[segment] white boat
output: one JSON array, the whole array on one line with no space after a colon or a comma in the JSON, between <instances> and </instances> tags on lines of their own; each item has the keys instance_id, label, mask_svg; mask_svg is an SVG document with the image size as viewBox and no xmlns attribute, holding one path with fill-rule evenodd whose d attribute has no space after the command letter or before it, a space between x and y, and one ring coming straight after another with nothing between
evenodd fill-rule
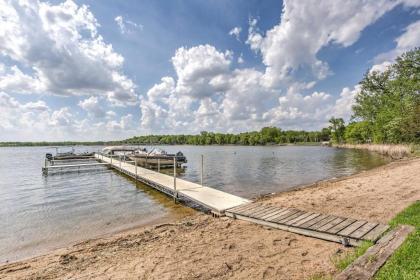
<instances>
[{"instance_id":1,"label":"white boat","mask_svg":"<svg viewBox=\"0 0 420 280\"><path fill-rule=\"evenodd\" d=\"M132 154L128 155L129 158L137 163L137 165L147 167L158 167L158 164L162 168L169 167L173 167L175 157L177 166L180 166L188 161L181 151L175 154L169 154L165 151L157 148L153 148L149 153L146 149L141 149L137 150Z\"/></svg>"}]
</instances>

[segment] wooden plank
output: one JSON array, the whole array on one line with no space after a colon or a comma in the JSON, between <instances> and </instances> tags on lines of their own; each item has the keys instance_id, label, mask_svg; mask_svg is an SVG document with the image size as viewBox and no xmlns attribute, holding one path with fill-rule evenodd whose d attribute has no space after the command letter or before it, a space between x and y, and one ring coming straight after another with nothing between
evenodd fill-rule
<instances>
[{"instance_id":1,"label":"wooden plank","mask_svg":"<svg viewBox=\"0 0 420 280\"><path fill-rule=\"evenodd\" d=\"M278 208L270 206L268 210L262 212L257 214L258 215L254 215L255 219L256 218L262 219L260 218L268 214L271 214L277 211L278 209Z\"/></svg>"},{"instance_id":2,"label":"wooden plank","mask_svg":"<svg viewBox=\"0 0 420 280\"><path fill-rule=\"evenodd\" d=\"M250 205L248 206L250 207L246 207L240 210L236 210L233 212L238 214L240 213L244 213L250 210L255 209L260 207L260 205L255 203L256 204Z\"/></svg>"},{"instance_id":3,"label":"wooden plank","mask_svg":"<svg viewBox=\"0 0 420 280\"><path fill-rule=\"evenodd\" d=\"M305 222L305 223L300 225L301 228L307 228L320 221L328 217L330 215L325 215L323 214L309 221Z\"/></svg>"},{"instance_id":4,"label":"wooden plank","mask_svg":"<svg viewBox=\"0 0 420 280\"><path fill-rule=\"evenodd\" d=\"M253 205L253 203L247 203L249 204L245 204L234 207L227 210L227 211L234 212L242 210L249 207Z\"/></svg>"},{"instance_id":5,"label":"wooden plank","mask_svg":"<svg viewBox=\"0 0 420 280\"><path fill-rule=\"evenodd\" d=\"M300 211L296 212L296 213L292 215L276 221L278 223L285 223L302 215L306 213L305 211Z\"/></svg>"},{"instance_id":6,"label":"wooden plank","mask_svg":"<svg viewBox=\"0 0 420 280\"><path fill-rule=\"evenodd\" d=\"M290 211L287 211L283 213L283 214L276 217L274 217L269 220L272 222L276 222L283 219L293 215L298 212L300 211L296 209L290 209Z\"/></svg>"},{"instance_id":7,"label":"wooden plank","mask_svg":"<svg viewBox=\"0 0 420 280\"><path fill-rule=\"evenodd\" d=\"M270 217L265 220L269 221L273 221L276 220L276 219L281 217L285 217L285 215L289 215L296 212L293 212L298 210L294 209L287 209L287 210L280 213L276 215Z\"/></svg>"},{"instance_id":8,"label":"wooden plank","mask_svg":"<svg viewBox=\"0 0 420 280\"><path fill-rule=\"evenodd\" d=\"M347 218L349 219L346 219L342 222L331 228L327 230L327 232L335 234L347 227L349 226L357 220L353 219Z\"/></svg>"},{"instance_id":9,"label":"wooden plank","mask_svg":"<svg viewBox=\"0 0 420 280\"><path fill-rule=\"evenodd\" d=\"M371 230L379 224L377 223L368 222L358 229L351 234L350 237L358 239L360 239L360 238Z\"/></svg>"},{"instance_id":10,"label":"wooden plank","mask_svg":"<svg viewBox=\"0 0 420 280\"><path fill-rule=\"evenodd\" d=\"M239 213L239 214L248 216L251 215L253 214L251 213L256 213L266 208L262 205L258 205L257 207L251 208L248 209L237 213Z\"/></svg>"},{"instance_id":11,"label":"wooden plank","mask_svg":"<svg viewBox=\"0 0 420 280\"><path fill-rule=\"evenodd\" d=\"M336 219L338 217L331 215L326 218L316 223L309 227L309 229L317 230L317 229L330 222Z\"/></svg>"},{"instance_id":12,"label":"wooden plank","mask_svg":"<svg viewBox=\"0 0 420 280\"><path fill-rule=\"evenodd\" d=\"M307 217L292 224L294 226L299 226L317 217L321 215L322 214L316 213L312 213L311 215Z\"/></svg>"},{"instance_id":13,"label":"wooden plank","mask_svg":"<svg viewBox=\"0 0 420 280\"><path fill-rule=\"evenodd\" d=\"M298 234L330 241L341 243L343 243L343 237L336 235L323 232L319 232L302 228L295 227L263 220L237 215L236 218L247 221L274 228L287 231ZM348 238L348 244L352 246L358 246L360 243L360 241L350 238ZM232 213L227 212L226 215L228 216L232 216Z\"/></svg>"},{"instance_id":14,"label":"wooden plank","mask_svg":"<svg viewBox=\"0 0 420 280\"><path fill-rule=\"evenodd\" d=\"M251 215L254 217L255 217L263 213L267 213L265 212L273 210L272 209L272 207L270 206L264 206L262 207L260 208L262 209L257 210L250 214Z\"/></svg>"},{"instance_id":15,"label":"wooden plank","mask_svg":"<svg viewBox=\"0 0 420 280\"><path fill-rule=\"evenodd\" d=\"M312 212L305 212L305 213L293 219L289 220L286 222L285 223L285 224L290 225L291 225L296 222L301 220L313 214Z\"/></svg>"},{"instance_id":16,"label":"wooden plank","mask_svg":"<svg viewBox=\"0 0 420 280\"><path fill-rule=\"evenodd\" d=\"M338 234L344 236L348 236L362 226L366 223L368 223L365 221L359 220L353 223L349 226L345 228L336 234Z\"/></svg>"},{"instance_id":17,"label":"wooden plank","mask_svg":"<svg viewBox=\"0 0 420 280\"><path fill-rule=\"evenodd\" d=\"M288 208L278 208L277 210L271 213L265 215L259 218L264 220L266 219L273 216L283 212L288 210L286 209Z\"/></svg>"},{"instance_id":18,"label":"wooden plank","mask_svg":"<svg viewBox=\"0 0 420 280\"><path fill-rule=\"evenodd\" d=\"M410 226L402 225L393 230L378 241L378 243L368 249L362 256L357 259L334 279L338 280L365 280L372 279L376 273L393 253L400 247L410 233L415 230L414 227Z\"/></svg>"},{"instance_id":19,"label":"wooden plank","mask_svg":"<svg viewBox=\"0 0 420 280\"><path fill-rule=\"evenodd\" d=\"M318 228L317 230L320 231L326 231L331 228L345 220L345 218L337 217L337 218Z\"/></svg>"},{"instance_id":20,"label":"wooden plank","mask_svg":"<svg viewBox=\"0 0 420 280\"><path fill-rule=\"evenodd\" d=\"M388 231L389 225L379 224L377 226L363 236L362 235L361 239L375 242L387 229Z\"/></svg>"}]
</instances>

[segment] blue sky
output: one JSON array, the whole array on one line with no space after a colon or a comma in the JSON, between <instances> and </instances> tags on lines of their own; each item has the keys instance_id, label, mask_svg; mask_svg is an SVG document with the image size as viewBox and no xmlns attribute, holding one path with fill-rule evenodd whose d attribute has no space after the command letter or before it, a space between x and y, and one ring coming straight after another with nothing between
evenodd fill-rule
<instances>
[{"instance_id":1,"label":"blue sky","mask_svg":"<svg viewBox=\"0 0 420 280\"><path fill-rule=\"evenodd\" d=\"M286 129L300 129L315 130L324 127L331 116L349 119L354 98L359 89L357 85L366 71L383 71L399 54L420 45L420 1L327 1L165 1L35 1L21 2L0 0L0 47L0 141L61 140L106 140L153 133L196 133L203 130L230 132L257 130L265 126L276 126Z\"/></svg>"}]
</instances>

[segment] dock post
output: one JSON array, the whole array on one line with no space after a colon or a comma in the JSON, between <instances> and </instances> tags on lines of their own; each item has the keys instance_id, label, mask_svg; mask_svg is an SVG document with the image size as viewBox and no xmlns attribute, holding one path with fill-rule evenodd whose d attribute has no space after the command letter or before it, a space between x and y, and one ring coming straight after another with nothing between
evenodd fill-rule
<instances>
[{"instance_id":1,"label":"dock post","mask_svg":"<svg viewBox=\"0 0 420 280\"><path fill-rule=\"evenodd\" d=\"M119 164L120 172L122 170L121 167L121 163L122 159L121 161L121 155L119 155Z\"/></svg>"},{"instance_id":2,"label":"dock post","mask_svg":"<svg viewBox=\"0 0 420 280\"><path fill-rule=\"evenodd\" d=\"M160 159L158 157L158 172L160 172Z\"/></svg>"},{"instance_id":3,"label":"dock post","mask_svg":"<svg viewBox=\"0 0 420 280\"><path fill-rule=\"evenodd\" d=\"M177 196L178 196L176 188L176 157L174 157L173 161L174 171L173 169L174 173L173 175L174 177L174 201L176 204L177 200Z\"/></svg>"},{"instance_id":4,"label":"dock post","mask_svg":"<svg viewBox=\"0 0 420 280\"><path fill-rule=\"evenodd\" d=\"M111 168L112 166L112 159L113 155L111 153L110 156L111 162L110 160L111 164Z\"/></svg>"},{"instance_id":5,"label":"dock post","mask_svg":"<svg viewBox=\"0 0 420 280\"><path fill-rule=\"evenodd\" d=\"M134 157L135 167L135 174L136 184L137 182L137 177L138 179L137 172L137 162L135 158Z\"/></svg>"},{"instance_id":6,"label":"dock post","mask_svg":"<svg viewBox=\"0 0 420 280\"><path fill-rule=\"evenodd\" d=\"M48 173L47 162L47 158L45 158L44 163L44 169L43 167L44 174L47 174Z\"/></svg>"},{"instance_id":7,"label":"dock post","mask_svg":"<svg viewBox=\"0 0 420 280\"><path fill-rule=\"evenodd\" d=\"M203 186L203 179L204 165L203 161L205 160L203 160L204 156L202 154L201 156L201 186Z\"/></svg>"}]
</instances>

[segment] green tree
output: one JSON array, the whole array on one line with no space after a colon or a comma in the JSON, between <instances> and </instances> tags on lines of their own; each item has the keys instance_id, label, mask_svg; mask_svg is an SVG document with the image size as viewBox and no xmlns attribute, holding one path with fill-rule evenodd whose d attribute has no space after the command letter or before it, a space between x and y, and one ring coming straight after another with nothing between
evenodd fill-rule
<instances>
[{"instance_id":1,"label":"green tree","mask_svg":"<svg viewBox=\"0 0 420 280\"><path fill-rule=\"evenodd\" d=\"M341 118L336 118L332 117L329 121L330 125L329 128L331 131L333 137L333 141L337 143L341 143L343 139L345 129L344 120Z\"/></svg>"},{"instance_id":2,"label":"green tree","mask_svg":"<svg viewBox=\"0 0 420 280\"><path fill-rule=\"evenodd\" d=\"M396 59L396 63L392 64L385 72L367 72L360 83L362 88L355 98L355 104L353 107L353 119L365 121L370 125L371 134L374 142L379 143L387 143L420 142L420 49L417 48L404 54Z\"/></svg>"}]
</instances>

